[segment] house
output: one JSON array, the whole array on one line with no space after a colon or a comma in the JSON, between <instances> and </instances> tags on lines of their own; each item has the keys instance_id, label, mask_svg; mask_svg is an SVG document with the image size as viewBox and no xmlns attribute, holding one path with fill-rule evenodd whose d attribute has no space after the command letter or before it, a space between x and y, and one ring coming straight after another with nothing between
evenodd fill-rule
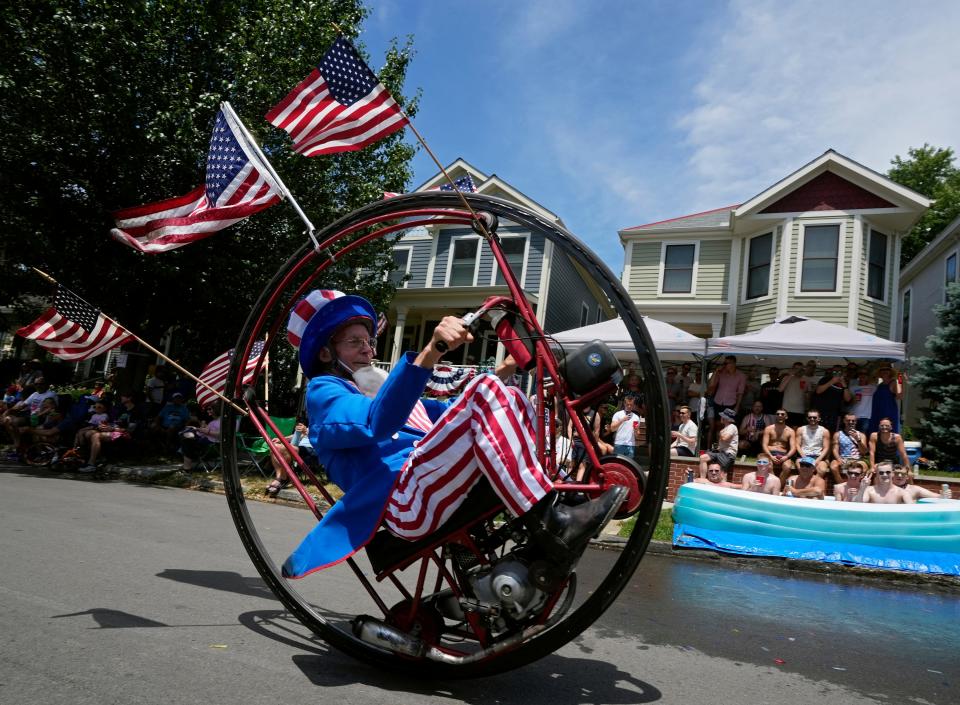
<instances>
[{"instance_id":1,"label":"house","mask_svg":"<svg viewBox=\"0 0 960 705\"><path fill-rule=\"evenodd\" d=\"M945 303L946 288L948 284L960 281L958 277L958 261L960 257L960 218L959 216L919 252L900 272L899 293L899 305L900 313L897 329L898 339L906 344L908 358L930 355L925 346L926 339L934 333L938 323L934 308ZM911 385L906 385L903 400L903 424L915 427L921 418L920 410L928 404L920 398L919 390Z\"/></svg>"},{"instance_id":2,"label":"house","mask_svg":"<svg viewBox=\"0 0 960 705\"><path fill-rule=\"evenodd\" d=\"M448 315L462 315L477 308L490 295L510 295L487 242L467 226L436 225L409 229L394 245L394 270L388 275L399 285L388 314L389 328L379 356L393 364L404 350L422 349L441 317ZM556 332L609 319L614 311L589 274L559 250L540 232L534 232L501 219L498 231L506 256L545 331ZM550 222L563 226L559 217L495 174L488 175L461 158L445 169L454 182L470 177L477 193L505 199L526 207ZM473 343L449 354L445 359L453 364L475 365L503 355L493 330L480 330ZM415 190L434 191L447 181L439 172Z\"/></svg>"},{"instance_id":3,"label":"house","mask_svg":"<svg viewBox=\"0 0 960 705\"><path fill-rule=\"evenodd\" d=\"M931 205L927 198L830 149L817 158L743 203L618 231L625 251L623 283L641 312L704 337L748 333L793 313L889 338L895 336L898 323L898 267L901 239Z\"/></svg>"}]
</instances>

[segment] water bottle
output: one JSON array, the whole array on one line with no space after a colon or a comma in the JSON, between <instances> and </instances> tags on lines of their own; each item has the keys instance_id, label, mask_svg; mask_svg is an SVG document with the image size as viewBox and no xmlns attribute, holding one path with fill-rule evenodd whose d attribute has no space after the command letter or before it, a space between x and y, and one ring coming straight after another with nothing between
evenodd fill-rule
<instances>
[{"instance_id":1,"label":"water bottle","mask_svg":"<svg viewBox=\"0 0 960 705\"><path fill-rule=\"evenodd\" d=\"M686 477L686 483L692 483L694 479L694 472L691 468L691 470L687 470Z\"/></svg>"},{"instance_id":2,"label":"water bottle","mask_svg":"<svg viewBox=\"0 0 960 705\"><path fill-rule=\"evenodd\" d=\"M298 448L301 440L303 436L299 429L295 430L291 441L291 445L295 448Z\"/></svg>"},{"instance_id":3,"label":"water bottle","mask_svg":"<svg viewBox=\"0 0 960 705\"><path fill-rule=\"evenodd\" d=\"M941 487L941 498L946 499L952 499L952 492L950 487L948 483L943 483Z\"/></svg>"}]
</instances>

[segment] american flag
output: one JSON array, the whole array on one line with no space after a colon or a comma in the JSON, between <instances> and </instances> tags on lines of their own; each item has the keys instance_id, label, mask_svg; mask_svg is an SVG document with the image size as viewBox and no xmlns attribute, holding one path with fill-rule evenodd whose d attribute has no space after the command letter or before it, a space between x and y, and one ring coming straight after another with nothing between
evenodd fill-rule
<instances>
[{"instance_id":1,"label":"american flag","mask_svg":"<svg viewBox=\"0 0 960 705\"><path fill-rule=\"evenodd\" d=\"M457 191L469 193L477 192L477 189L470 174L468 174L455 180L453 185L446 183L440 186L438 190L445 191L453 191L455 186Z\"/></svg>"},{"instance_id":2,"label":"american flag","mask_svg":"<svg viewBox=\"0 0 960 705\"><path fill-rule=\"evenodd\" d=\"M386 331L389 324L388 318L384 312L380 312L377 319L376 328L376 334L378 337L384 335L382 334Z\"/></svg>"},{"instance_id":3,"label":"american flag","mask_svg":"<svg viewBox=\"0 0 960 705\"><path fill-rule=\"evenodd\" d=\"M68 289L58 284L53 305L34 322L18 330L17 334L35 341L42 347L63 360L82 360L94 357L135 338L123 328L104 317L99 310L92 306Z\"/></svg>"},{"instance_id":4,"label":"american flag","mask_svg":"<svg viewBox=\"0 0 960 705\"><path fill-rule=\"evenodd\" d=\"M223 393L226 385L226 377L229 372L234 351L231 349L218 356L204 367L199 378L201 380L218 392ZM242 383L247 385L252 381L257 365L264 350L264 341L257 341L252 347L251 351L243 370ZM218 397L212 391L197 383L196 392L198 405L202 408L217 401Z\"/></svg>"},{"instance_id":5,"label":"american flag","mask_svg":"<svg viewBox=\"0 0 960 705\"><path fill-rule=\"evenodd\" d=\"M115 212L116 228L110 231L114 238L142 252L151 253L167 251L207 237L222 229L278 202L283 194L282 188L270 175L258 156L256 148L248 143L239 125L239 120L227 103L223 105L217 116L208 151L205 183L184 196Z\"/></svg>"},{"instance_id":6,"label":"american flag","mask_svg":"<svg viewBox=\"0 0 960 705\"><path fill-rule=\"evenodd\" d=\"M279 103L264 116L273 125L288 132L292 139L294 151L309 157L338 152L358 150L404 127L408 122L400 107L361 58L354 47L344 37L338 37L316 68Z\"/></svg>"}]
</instances>

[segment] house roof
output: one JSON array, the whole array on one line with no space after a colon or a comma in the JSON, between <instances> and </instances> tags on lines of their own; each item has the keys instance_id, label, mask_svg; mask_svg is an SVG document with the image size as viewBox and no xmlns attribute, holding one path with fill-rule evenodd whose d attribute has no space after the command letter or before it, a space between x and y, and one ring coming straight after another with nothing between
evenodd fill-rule
<instances>
[{"instance_id":1,"label":"house roof","mask_svg":"<svg viewBox=\"0 0 960 705\"><path fill-rule=\"evenodd\" d=\"M748 230L756 227L752 217L778 217L785 213L843 210L870 211L879 226L904 231L913 226L931 204L930 199L829 148L816 158L742 203L619 230L620 237L637 234L714 230L739 231L738 224L747 223L744 227Z\"/></svg>"},{"instance_id":2,"label":"house roof","mask_svg":"<svg viewBox=\"0 0 960 705\"><path fill-rule=\"evenodd\" d=\"M932 262L937 261L938 257L960 242L960 215L952 221L931 241L920 250L900 272L900 286L901 290Z\"/></svg>"},{"instance_id":3,"label":"house roof","mask_svg":"<svg viewBox=\"0 0 960 705\"><path fill-rule=\"evenodd\" d=\"M471 176L476 188L476 192L481 194L501 197L524 206L538 213L542 216L561 225L564 225L560 217L500 177L496 174L486 174L462 158L458 158L444 169L453 181L467 174ZM428 191L438 188L447 181L442 171L437 173L414 190L416 191Z\"/></svg>"},{"instance_id":4,"label":"house roof","mask_svg":"<svg viewBox=\"0 0 960 705\"><path fill-rule=\"evenodd\" d=\"M730 224L730 214L739 204L732 205L701 212L631 227L621 231L622 233L652 230L697 230L709 228L727 228Z\"/></svg>"}]
</instances>

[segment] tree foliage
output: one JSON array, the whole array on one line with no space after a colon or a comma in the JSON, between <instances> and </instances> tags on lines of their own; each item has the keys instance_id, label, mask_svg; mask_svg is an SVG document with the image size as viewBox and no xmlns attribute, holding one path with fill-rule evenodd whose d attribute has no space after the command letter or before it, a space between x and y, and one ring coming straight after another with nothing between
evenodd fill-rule
<instances>
[{"instance_id":1,"label":"tree foliage","mask_svg":"<svg viewBox=\"0 0 960 705\"><path fill-rule=\"evenodd\" d=\"M952 283L947 288L946 304L935 308L939 324L934 334L927 339L926 346L930 353L929 357L913 358L910 363L914 371L911 375L911 382L919 387L922 398L930 401L930 408L924 414L917 433L924 443L925 451L930 448L934 457L941 461L956 465L960 457L960 357L957 353L960 348L960 284Z\"/></svg>"},{"instance_id":2,"label":"tree foliage","mask_svg":"<svg viewBox=\"0 0 960 705\"><path fill-rule=\"evenodd\" d=\"M951 148L938 148L926 144L919 148L910 148L906 160L896 155L892 161L892 167L887 174L892 180L936 201L903 240L901 255L901 266L907 263L960 213L960 170L954 164L954 154Z\"/></svg>"},{"instance_id":3,"label":"tree foliage","mask_svg":"<svg viewBox=\"0 0 960 705\"><path fill-rule=\"evenodd\" d=\"M382 191L404 191L410 180L413 149L400 132L363 151L308 159L291 152L287 135L267 124L262 115L310 72L337 35L333 23L355 37L367 12L359 0L140 0L132 3L107 0L35 0L29 3L5 3L0 11L4 40L0 49L0 115L3 121L0 142L5 164L0 181L0 224L2 228L0 304L14 304L16 313L3 323L14 326L34 316L50 287L29 272L30 265L45 270L145 338L155 342L171 326L177 327L176 352L188 366L196 367L232 345L257 294L284 260L305 241L302 222L283 202L199 243L163 254L143 255L109 238L112 211L185 194L202 182L207 145L219 102L227 99L263 146L280 175L318 228L382 195ZM389 48L382 67L370 65L410 114L417 101L404 95L403 84L411 53L411 39ZM374 247L332 274L324 284L346 286L356 268L383 269L388 263L389 245ZM378 279L367 292L378 306L386 303L391 290Z\"/></svg>"}]
</instances>

